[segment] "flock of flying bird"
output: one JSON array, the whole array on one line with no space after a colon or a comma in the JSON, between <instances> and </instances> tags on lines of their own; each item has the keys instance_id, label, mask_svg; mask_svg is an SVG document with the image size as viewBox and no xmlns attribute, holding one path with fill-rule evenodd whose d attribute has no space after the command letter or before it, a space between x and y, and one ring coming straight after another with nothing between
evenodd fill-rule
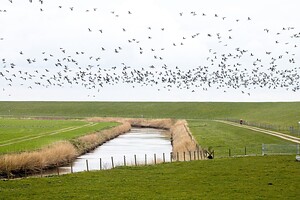
<instances>
[{"instance_id":1,"label":"flock of flying bird","mask_svg":"<svg viewBox=\"0 0 300 200\"><path fill-rule=\"evenodd\" d=\"M250 96L251 90L258 88L267 88L271 89L284 88L295 92L300 89L300 66L297 62L297 54L300 37L300 32L294 27L284 27L276 31L265 28L260 33L274 38L273 44L279 46L274 52L267 50L258 53L248 49L234 46L235 30L231 28L217 33L212 32L208 33L196 32L190 35L178 36L179 40L170 42L169 46L159 48L142 46L145 41L155 40L155 36L151 35L151 29L158 29L163 33L167 27L158 27L145 26L149 34L145 35L144 38L126 38L126 47L121 45L114 47L101 46L96 54L90 55L84 51L71 50L61 47L55 52L42 51L37 57L31 57L22 50L16 52L16 57L21 58L23 64L17 64L12 60L0 56L0 82L4 82L2 90L8 91L15 86L22 86L27 89L56 87L83 87L94 92L101 92L102 88L108 85L129 84L133 87L142 86L154 87L158 90L186 89L192 92L206 91L213 87L223 92L227 92L233 89L238 90ZM198 66L178 66L168 65L168 57L166 52L171 52L197 40L199 38L205 38L214 42L212 47L208 49L205 58L201 58ZM129 66L125 61L115 66L103 66L102 61L104 53L112 57L116 57L124 51L134 51L137 56L146 56L151 58L146 66ZM228 20L228 17L224 17L217 14L210 15L206 13L199 13L193 11L176 13L181 18L190 17L213 18L223 21ZM85 27L84 32L102 34L107 30ZM244 19L233 19L234 23L252 23L253 19L248 17ZM57 9L64 9L70 12L79 12L79 8L58 6ZM118 34L125 34L130 27L120 27ZM109 11L113 16L119 18L123 16L114 11ZM98 8L91 8L83 12L98 12ZM134 11L127 11L122 14L134 16ZM10 11L0 9L0 15ZM5 38L0 34L0 45ZM39 4L43 5L43 0L39 0ZM40 8L41 13L46 8ZM184 51L181 56L184 61ZM9 0L12 4L14 0Z\"/></svg>"}]
</instances>

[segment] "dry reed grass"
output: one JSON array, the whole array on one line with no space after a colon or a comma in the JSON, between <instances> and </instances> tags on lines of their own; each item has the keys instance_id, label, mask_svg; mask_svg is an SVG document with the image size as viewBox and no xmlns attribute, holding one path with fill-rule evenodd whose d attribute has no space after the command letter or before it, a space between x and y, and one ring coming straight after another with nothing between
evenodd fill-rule
<instances>
[{"instance_id":1,"label":"dry reed grass","mask_svg":"<svg viewBox=\"0 0 300 200\"><path fill-rule=\"evenodd\" d=\"M198 144L192 135L187 125L187 122L184 120L178 120L172 127L170 131L171 131L172 135L173 155L176 155L178 151L180 153L184 152L189 153L187 152L201 151L201 150Z\"/></svg>"},{"instance_id":2,"label":"dry reed grass","mask_svg":"<svg viewBox=\"0 0 300 200\"><path fill-rule=\"evenodd\" d=\"M132 126L141 127L157 128L164 129L169 129L173 126L176 121L177 120L169 119L134 119L130 118L132 119L128 119L128 121Z\"/></svg>"},{"instance_id":3,"label":"dry reed grass","mask_svg":"<svg viewBox=\"0 0 300 200\"><path fill-rule=\"evenodd\" d=\"M42 169L50 168L56 165L60 165L68 163L69 161L73 159L78 155L76 150L74 146L70 142L66 141L61 141L41 149L37 151L29 152L24 152L16 154L7 154L0 157L0 174L8 176L18 175L20 173L33 173L41 170Z\"/></svg>"},{"instance_id":4,"label":"dry reed grass","mask_svg":"<svg viewBox=\"0 0 300 200\"><path fill-rule=\"evenodd\" d=\"M132 125L130 126L141 127L157 128L166 129L170 129L176 121L177 120L171 119L155 119L137 118L115 118L107 117L109 118L99 117L93 117L95 118L90 118L86 119L86 121L93 122L111 122L111 121L123 123L129 123Z\"/></svg>"},{"instance_id":5,"label":"dry reed grass","mask_svg":"<svg viewBox=\"0 0 300 200\"><path fill-rule=\"evenodd\" d=\"M76 148L78 149L80 155L81 154L90 151L102 144L118 136L127 132L131 129L131 127L130 123L126 122L123 122L122 124L116 127L98 132L80 137L76 139L71 141Z\"/></svg>"}]
</instances>

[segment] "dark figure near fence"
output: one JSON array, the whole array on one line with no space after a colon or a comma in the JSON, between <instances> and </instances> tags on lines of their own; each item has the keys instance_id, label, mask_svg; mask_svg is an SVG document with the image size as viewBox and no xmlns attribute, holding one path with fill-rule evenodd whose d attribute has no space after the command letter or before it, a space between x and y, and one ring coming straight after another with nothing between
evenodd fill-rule
<instances>
[{"instance_id":1,"label":"dark figure near fence","mask_svg":"<svg viewBox=\"0 0 300 200\"><path fill-rule=\"evenodd\" d=\"M243 119L240 119L240 123L242 126L243 122Z\"/></svg>"}]
</instances>

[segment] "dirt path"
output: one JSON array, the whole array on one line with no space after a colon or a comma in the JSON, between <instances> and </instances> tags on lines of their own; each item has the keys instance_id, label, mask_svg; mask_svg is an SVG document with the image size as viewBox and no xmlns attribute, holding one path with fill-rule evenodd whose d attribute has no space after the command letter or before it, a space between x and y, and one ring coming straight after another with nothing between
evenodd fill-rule
<instances>
[{"instance_id":1,"label":"dirt path","mask_svg":"<svg viewBox=\"0 0 300 200\"><path fill-rule=\"evenodd\" d=\"M94 126L98 123L89 123L84 125L76 127L73 126L57 130L49 132L43 133L37 134L39 135L34 135L26 136L9 140L2 142L1 141L0 147L5 146L11 145L13 144L20 143L26 141L32 140L47 136L55 135L61 133L78 129L89 126Z\"/></svg>"},{"instance_id":2,"label":"dirt path","mask_svg":"<svg viewBox=\"0 0 300 200\"><path fill-rule=\"evenodd\" d=\"M255 131L263 133L277 137L278 137L282 139L290 141L295 143L300 144L300 138L292 136L278 132L273 131L259 128L245 125L241 125L237 123L227 121L219 120L214 120L214 121L227 124L230 125L242 128L244 128Z\"/></svg>"}]
</instances>

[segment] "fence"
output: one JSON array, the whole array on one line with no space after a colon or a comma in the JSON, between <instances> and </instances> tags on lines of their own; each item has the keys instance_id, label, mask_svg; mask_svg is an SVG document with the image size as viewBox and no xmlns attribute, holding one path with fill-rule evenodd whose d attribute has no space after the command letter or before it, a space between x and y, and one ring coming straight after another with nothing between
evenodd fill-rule
<instances>
[{"instance_id":1,"label":"fence","mask_svg":"<svg viewBox=\"0 0 300 200\"><path fill-rule=\"evenodd\" d=\"M206 151L190 151L188 152L177 152L175 153L171 152L167 154L163 153L162 155L154 154L152 155L144 154L144 156L138 155L118 157L94 158L83 158L77 159L76 163L70 163L70 165L66 167L60 167L62 173L72 173L81 171L102 170L108 169L112 169L119 166L125 166L123 167L130 166L155 165L161 163L173 162L182 161L188 161L206 159L208 154Z\"/></svg>"},{"instance_id":2,"label":"fence","mask_svg":"<svg viewBox=\"0 0 300 200\"><path fill-rule=\"evenodd\" d=\"M275 144L262 144L262 155L286 155L295 154L299 155L300 153L300 145L298 144L285 145Z\"/></svg>"},{"instance_id":3,"label":"fence","mask_svg":"<svg viewBox=\"0 0 300 200\"><path fill-rule=\"evenodd\" d=\"M214 147L215 157L216 158L231 157L250 156L271 155L300 155L300 145L298 144L264 144L260 145L256 145L241 147L232 147L220 146Z\"/></svg>"},{"instance_id":4,"label":"fence","mask_svg":"<svg viewBox=\"0 0 300 200\"><path fill-rule=\"evenodd\" d=\"M120 159L116 159L115 157L111 157L106 161L102 158L83 158L77 159L77 164L72 162L68 166L62 167L57 166L51 170L37 169L37 172L33 174L29 172L25 172L24 174L19 174L19 176L27 177L28 176L40 176L40 177L52 175L58 175L83 171L100 170L112 169L119 166L138 166L155 165L159 163L175 162L182 161L189 161L196 160L207 159L209 155L213 155L214 158L231 157L251 156L272 155L291 155L295 154L300 155L300 145L298 144L285 145L277 144L263 144L261 145L257 145L242 147L235 147L231 148L223 146L217 146L210 152L205 150L201 151L177 152L175 153L171 152L167 154L157 155L158 154L148 155L146 153L142 159L135 155L131 158L124 156ZM7 179L14 178L12 172L7 172L7 174L2 174L2 178L6 177ZM78 164L78 160L81 160L81 166L75 166Z\"/></svg>"},{"instance_id":5,"label":"fence","mask_svg":"<svg viewBox=\"0 0 300 200\"><path fill-rule=\"evenodd\" d=\"M250 146L238 147L219 146L214 147L214 157L217 158L229 157L248 156L253 156L262 155L262 152L261 145L248 145Z\"/></svg>"},{"instance_id":6,"label":"fence","mask_svg":"<svg viewBox=\"0 0 300 200\"><path fill-rule=\"evenodd\" d=\"M122 166L138 166L155 165L161 163L184 161L188 161L206 159L212 153L214 158L231 157L251 156L272 155L291 155L295 154L300 155L300 145L298 144L285 145L277 144L263 144L261 145L256 145L241 147L232 147L218 146L214 148L212 152L202 151L177 152L175 153L171 152L167 154L164 153L161 155L156 154L150 155L145 154L143 157L135 155L131 157L127 156L123 156L122 158L110 157L109 159L97 158L85 158L77 159L77 165L75 161L75 163L70 163L70 165L65 167L58 167L51 171L45 171L41 170L41 174L37 176L43 176L57 174L57 175L69 173L73 173L81 171L104 170ZM78 160L82 163L80 164Z\"/></svg>"}]
</instances>

